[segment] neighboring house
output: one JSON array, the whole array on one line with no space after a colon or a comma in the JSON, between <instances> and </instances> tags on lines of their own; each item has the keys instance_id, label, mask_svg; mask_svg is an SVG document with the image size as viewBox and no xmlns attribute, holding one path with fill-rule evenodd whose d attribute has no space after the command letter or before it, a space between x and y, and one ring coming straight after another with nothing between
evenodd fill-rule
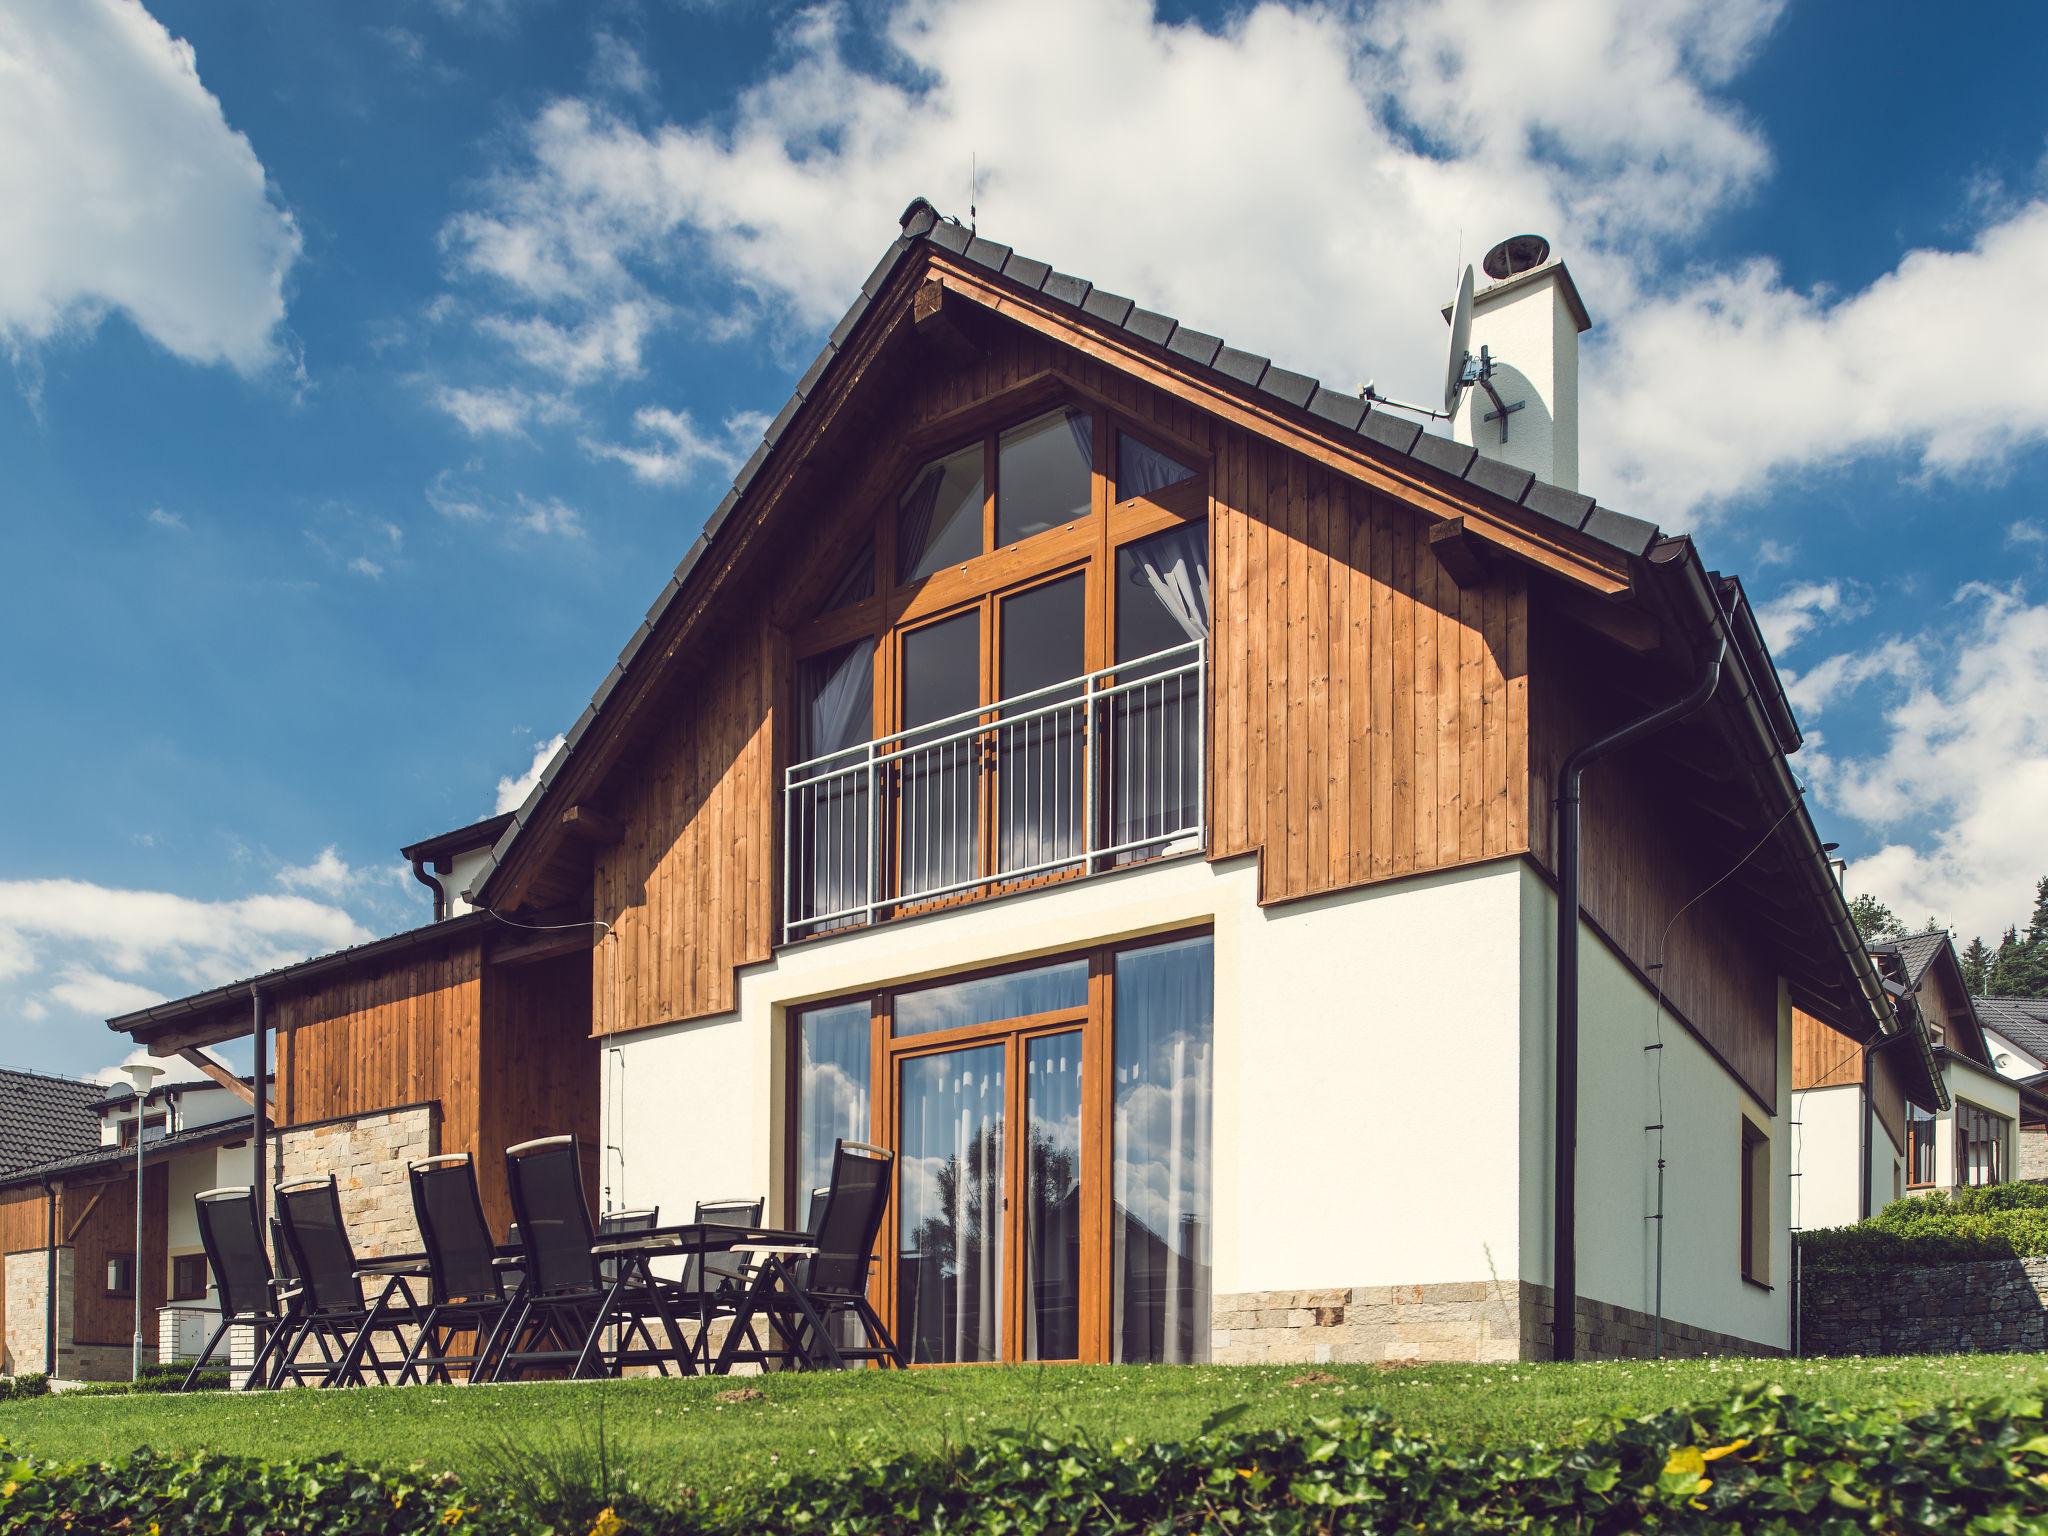
<instances>
[{"instance_id":1,"label":"neighboring house","mask_svg":"<svg viewBox=\"0 0 2048 1536\"><path fill-rule=\"evenodd\" d=\"M0 1177L97 1145L101 1137L98 1107L105 1091L101 1084L16 1069L0 1068Z\"/></svg>"},{"instance_id":2,"label":"neighboring house","mask_svg":"<svg viewBox=\"0 0 2048 1536\"><path fill-rule=\"evenodd\" d=\"M476 1148L488 1178L505 1143L569 1128L604 1146L601 1198L685 1217L696 1200L759 1193L777 1222L801 1225L838 1136L887 1144L900 1160L874 1295L919 1361L1482 1358L1788 1347L1794 1007L1858 1043L1900 1027L1784 761L1801 739L1739 582L1706 569L1693 545L1576 492L1578 294L1561 263L1500 272L1476 303L1471 347L1488 347L1507 414L1468 396L1449 439L977 236L919 203L512 821L459 893L462 850L413 845L475 913L113 1022L161 1053L253 1027L276 1027L282 1124L441 1097L443 1144ZM1579 839L1551 811L1574 750L1713 680L1714 693L1684 721L1587 768ZM1576 855L1584 918L1560 935L1558 888Z\"/></svg>"},{"instance_id":3,"label":"neighboring house","mask_svg":"<svg viewBox=\"0 0 2048 1536\"><path fill-rule=\"evenodd\" d=\"M1794 1009L1792 1054L1794 1178L1792 1225L1796 1231L1852 1224L1865 1218L1906 1193L1910 1120L1951 1109L1949 1093L1926 1018L1908 988L1895 981L1899 1029L1872 1041L1860 1042L1800 1009Z\"/></svg>"},{"instance_id":4,"label":"neighboring house","mask_svg":"<svg viewBox=\"0 0 2048 1536\"><path fill-rule=\"evenodd\" d=\"M130 1369L136 1316L136 1103L132 1088L83 1084L94 1100L86 1121L90 1139L56 1157L0 1173L0 1254L4 1254L5 1284L0 1289L0 1375L34 1370L82 1379L126 1377ZM247 1081L233 1079L240 1094L212 1081L170 1083L151 1092L142 1121L143 1234L140 1279L145 1360L197 1351L191 1337L218 1311L191 1207L193 1194L225 1183L249 1183L251 1155Z\"/></svg>"},{"instance_id":5,"label":"neighboring house","mask_svg":"<svg viewBox=\"0 0 2048 1536\"><path fill-rule=\"evenodd\" d=\"M1993 1061L2000 1072L2021 1084L2022 1096L2017 1174L2021 1179L2048 1179L2048 998L1976 997L1972 1001L1993 1052Z\"/></svg>"}]
</instances>

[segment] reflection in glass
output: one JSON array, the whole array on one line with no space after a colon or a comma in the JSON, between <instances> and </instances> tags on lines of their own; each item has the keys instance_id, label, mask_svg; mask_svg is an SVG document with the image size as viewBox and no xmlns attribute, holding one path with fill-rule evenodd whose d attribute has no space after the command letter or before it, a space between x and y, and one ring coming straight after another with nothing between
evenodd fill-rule
<instances>
[{"instance_id":1,"label":"reflection in glass","mask_svg":"<svg viewBox=\"0 0 2048 1536\"><path fill-rule=\"evenodd\" d=\"M1078 574L1023 590L1001 601L1000 694L1016 704L1006 715L1022 715L997 727L998 762L997 799L1000 869L1006 872L1034 870L1083 853L1086 789L1079 707L1032 713L1080 696L1084 659L1084 578Z\"/></svg>"},{"instance_id":2,"label":"reflection in glass","mask_svg":"<svg viewBox=\"0 0 2048 1536\"><path fill-rule=\"evenodd\" d=\"M795 921L841 913L840 923L856 921L861 914L852 911L867 900L871 854L868 809L869 783L864 759L854 754L834 758L829 755L868 742L872 737L874 640L865 638L843 649L803 660L797 668L799 761L810 763L825 757L809 770L790 806L792 842L798 865L793 883ZM827 920L806 931L823 932L836 925Z\"/></svg>"},{"instance_id":3,"label":"reflection in glass","mask_svg":"<svg viewBox=\"0 0 2048 1536\"><path fill-rule=\"evenodd\" d=\"M899 1230L897 1280L898 1340L912 1362L990 1361L1001 1358L1001 1338L1004 1213L1005 1047L997 1044L903 1060L899 1118Z\"/></svg>"},{"instance_id":4,"label":"reflection in glass","mask_svg":"<svg viewBox=\"0 0 2048 1536\"><path fill-rule=\"evenodd\" d=\"M970 881L977 872L977 804L980 769L978 748L971 717L921 733L911 728L903 743L900 765L901 896L912 897ZM907 633L901 642L904 727L915 728L974 711L979 702L979 613L970 611ZM970 734L935 741L965 728Z\"/></svg>"},{"instance_id":5,"label":"reflection in glass","mask_svg":"<svg viewBox=\"0 0 2048 1536\"><path fill-rule=\"evenodd\" d=\"M818 614L828 614L862 601L873 595L875 582L875 551L872 536L862 543L849 560L835 585L818 610Z\"/></svg>"},{"instance_id":6,"label":"reflection in glass","mask_svg":"<svg viewBox=\"0 0 2048 1536\"><path fill-rule=\"evenodd\" d=\"M1197 1362L1207 1359L1211 1290L1212 942L1207 936L1121 952L1115 957L1112 1167L1112 1361Z\"/></svg>"},{"instance_id":7,"label":"reflection in glass","mask_svg":"<svg viewBox=\"0 0 2048 1536\"><path fill-rule=\"evenodd\" d=\"M1078 410L1055 412L1004 432L1000 438L997 479L996 542L1002 547L1090 513L1093 445L1093 417Z\"/></svg>"},{"instance_id":8,"label":"reflection in glass","mask_svg":"<svg viewBox=\"0 0 2048 1536\"><path fill-rule=\"evenodd\" d=\"M1025 1359L1066 1360L1078 1358L1080 1220L1081 1032L1067 1031L1026 1041L1027 1182L1024 1212Z\"/></svg>"},{"instance_id":9,"label":"reflection in glass","mask_svg":"<svg viewBox=\"0 0 2048 1536\"><path fill-rule=\"evenodd\" d=\"M1176 838L1199 831L1200 747L1204 698L1198 674L1160 675L1195 659L1190 651L1151 667L1120 669L1116 681L1139 684L1111 697L1100 720L1110 783L1110 845L1125 848L1118 862L1157 855ZM1117 549L1116 658L1119 664L1187 645L1208 635L1210 611L1206 521L1175 526Z\"/></svg>"},{"instance_id":10,"label":"reflection in glass","mask_svg":"<svg viewBox=\"0 0 2048 1536\"><path fill-rule=\"evenodd\" d=\"M902 497L898 513L898 579L905 582L921 579L944 567L971 559L983 553L983 448L977 444L925 466Z\"/></svg>"},{"instance_id":11,"label":"reflection in glass","mask_svg":"<svg viewBox=\"0 0 2048 1536\"><path fill-rule=\"evenodd\" d=\"M870 1007L866 1001L807 1010L800 1015L798 1029L797 1212L808 1212L812 1193L828 1184L837 1139L866 1140L870 1138Z\"/></svg>"},{"instance_id":12,"label":"reflection in glass","mask_svg":"<svg viewBox=\"0 0 2048 1536\"><path fill-rule=\"evenodd\" d=\"M996 1022L1087 1006L1088 962L1082 959L895 992L891 1010L893 1035L899 1037Z\"/></svg>"},{"instance_id":13,"label":"reflection in glass","mask_svg":"<svg viewBox=\"0 0 2048 1536\"><path fill-rule=\"evenodd\" d=\"M1148 495L1192 478L1194 471L1161 451L1126 433L1118 432L1116 446L1116 469L1117 499L1121 501Z\"/></svg>"}]
</instances>

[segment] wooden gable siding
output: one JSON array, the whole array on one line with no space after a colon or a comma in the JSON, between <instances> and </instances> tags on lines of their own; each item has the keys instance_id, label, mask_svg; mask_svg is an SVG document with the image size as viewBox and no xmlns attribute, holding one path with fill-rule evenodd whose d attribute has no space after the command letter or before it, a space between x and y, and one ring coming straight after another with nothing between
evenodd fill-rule
<instances>
[{"instance_id":1,"label":"wooden gable siding","mask_svg":"<svg viewBox=\"0 0 2048 1536\"><path fill-rule=\"evenodd\" d=\"M494 1231L503 1231L513 1219L502 1154L504 1148L528 1139L571 1132L581 1135L588 1169L597 1167L600 1081L598 1054L590 1042L591 995L588 954L580 952L541 962L483 967L482 984L477 1146L454 1145L444 1130L442 1151L474 1150L486 1216Z\"/></svg>"},{"instance_id":2,"label":"wooden gable siding","mask_svg":"<svg viewBox=\"0 0 2048 1536\"><path fill-rule=\"evenodd\" d=\"M1724 874L1733 858L1707 852L1703 819L1663 792L1657 744L1642 744L1605 759L1588 770L1581 783L1581 870L1583 910L1636 970L1660 983L1668 1006L1768 1107L1775 1106L1778 1082L1778 977L1741 912L1740 899L1725 886L1686 906ZM1530 743L1531 797L1546 812L1533 821L1531 841L1540 865L1554 873L1556 781L1566 755L1639 710L1623 697L1601 698L1605 659L1587 633L1554 618L1536 625Z\"/></svg>"},{"instance_id":3,"label":"wooden gable siding","mask_svg":"<svg viewBox=\"0 0 2048 1536\"><path fill-rule=\"evenodd\" d=\"M1801 1010L1793 1010L1792 1088L1796 1091L1861 1084L1864 1065L1863 1053L1855 1040ZM1871 1101L1879 1120L1899 1150L1903 1150L1905 1136L1906 1070L1899 1053L1916 1048L1904 1043L1879 1051L1871 1065Z\"/></svg>"},{"instance_id":4,"label":"wooden gable siding","mask_svg":"<svg viewBox=\"0 0 2048 1536\"><path fill-rule=\"evenodd\" d=\"M133 1339L134 1298L110 1296L106 1291L106 1271L111 1258L133 1256L135 1235L135 1172L131 1163L120 1172L103 1175L93 1183L64 1184L59 1198L59 1239L73 1248L73 1338L80 1345L128 1346ZM167 1235L169 1163L161 1162L145 1166L143 1182L143 1247L138 1284L141 1292L145 1348L154 1352L156 1311L168 1300Z\"/></svg>"},{"instance_id":5,"label":"wooden gable siding","mask_svg":"<svg viewBox=\"0 0 2048 1536\"><path fill-rule=\"evenodd\" d=\"M45 1196L39 1185L27 1185L0 1192L0 1259L9 1254L42 1251L46 1245L48 1210ZM8 1347L7 1287L0 1285L0 1375L42 1371L47 1361L39 1351L32 1359L15 1359ZM40 1331L40 1319L35 1326Z\"/></svg>"},{"instance_id":6,"label":"wooden gable siding","mask_svg":"<svg viewBox=\"0 0 2048 1536\"><path fill-rule=\"evenodd\" d=\"M769 958L780 900L778 763L772 726L781 689L775 673L776 635L759 616L736 631L672 696L674 701L658 734L629 764L617 818L624 830L621 841L601 852L594 869L594 915L610 925L589 959L593 1003L587 1014L596 1034L728 1011L736 1004L736 968Z\"/></svg>"},{"instance_id":7,"label":"wooden gable siding","mask_svg":"<svg viewBox=\"0 0 2048 1536\"><path fill-rule=\"evenodd\" d=\"M1262 899L1274 902L1525 851L1528 847L1528 591L1520 571L1504 570L1482 586L1460 590L1426 548L1431 518L1238 428L1218 428L1211 495L1215 665L1212 775L1212 851L1217 857L1260 852Z\"/></svg>"}]
</instances>

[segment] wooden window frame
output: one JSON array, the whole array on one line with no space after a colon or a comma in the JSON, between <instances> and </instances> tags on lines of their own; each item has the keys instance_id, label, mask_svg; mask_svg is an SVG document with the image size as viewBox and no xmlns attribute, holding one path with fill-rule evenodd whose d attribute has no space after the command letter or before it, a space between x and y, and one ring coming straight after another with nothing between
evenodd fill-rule
<instances>
[{"instance_id":1,"label":"wooden window frame","mask_svg":"<svg viewBox=\"0 0 2048 1536\"><path fill-rule=\"evenodd\" d=\"M133 1147L137 1137L137 1119L131 1116L119 1122L119 1146ZM145 1132L150 1130L159 1131L166 1135L170 1134L168 1112L149 1114L141 1122Z\"/></svg>"},{"instance_id":2,"label":"wooden window frame","mask_svg":"<svg viewBox=\"0 0 2048 1536\"><path fill-rule=\"evenodd\" d=\"M1005 1217L1000 1364L1065 1363L1023 1360L1025 1137L1019 1134L1028 1110L1025 1056L1029 1041L1070 1031L1079 1033L1082 1058L1080 1277L1078 1287L1078 1363L1108 1361L1114 1284L1110 1235L1113 1165L1115 960L1123 953L1195 938L1213 938L1213 924L1199 923L1161 932L947 973L790 1006L785 1013L788 1116L782 1180L786 1211L800 1212L808 1193L797 1189L802 1015L810 1012L866 1002L870 1023L869 1142L895 1150L900 1064L909 1059L995 1043L1005 1046L1005 1187L1011 1202ZM1082 961L1089 965L1087 999L1081 1005L901 1038L892 1035L894 998L904 992ZM870 1298L900 1343L895 1261L900 1242L900 1203L893 1190L877 1246ZM952 1363L926 1363L916 1368L951 1369Z\"/></svg>"},{"instance_id":3,"label":"wooden window frame","mask_svg":"<svg viewBox=\"0 0 2048 1536\"><path fill-rule=\"evenodd\" d=\"M2011 1119L1972 1102L1958 1098L1954 1107L1954 1124L1955 1188L1987 1187L2008 1181ZM1980 1185L1970 1177L1970 1149L1979 1143L1991 1147L1991 1177Z\"/></svg>"},{"instance_id":4,"label":"wooden window frame","mask_svg":"<svg viewBox=\"0 0 2048 1536\"><path fill-rule=\"evenodd\" d=\"M1770 1288L1771 1191L1770 1186L1770 1138L1766 1130L1745 1114L1741 1114L1739 1137L1739 1218L1738 1266L1742 1279L1749 1284Z\"/></svg>"},{"instance_id":5,"label":"wooden window frame","mask_svg":"<svg viewBox=\"0 0 2048 1536\"><path fill-rule=\"evenodd\" d=\"M110 1254L108 1258L103 1278L104 1296L131 1301L135 1297L136 1271L134 1254ZM127 1278L126 1288L117 1287L116 1276L125 1271Z\"/></svg>"},{"instance_id":6,"label":"wooden window frame","mask_svg":"<svg viewBox=\"0 0 2048 1536\"><path fill-rule=\"evenodd\" d=\"M209 1288L209 1271L204 1253L173 1255L171 1262L170 1302L204 1300ZM190 1272L190 1267L196 1267L197 1279L196 1287L184 1279Z\"/></svg>"},{"instance_id":7,"label":"wooden window frame","mask_svg":"<svg viewBox=\"0 0 2048 1536\"><path fill-rule=\"evenodd\" d=\"M1938 1186L1938 1117L1909 1102L1906 1108L1906 1135L1904 1185L1907 1191L1932 1189ZM1917 1150L1924 1145L1930 1162L1930 1177L1924 1181L1914 1180Z\"/></svg>"}]
</instances>

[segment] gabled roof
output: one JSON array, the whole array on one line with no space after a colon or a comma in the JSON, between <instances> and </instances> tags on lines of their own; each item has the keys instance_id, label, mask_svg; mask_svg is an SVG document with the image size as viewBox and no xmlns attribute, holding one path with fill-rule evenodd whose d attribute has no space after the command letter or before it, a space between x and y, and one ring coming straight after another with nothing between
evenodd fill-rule
<instances>
[{"instance_id":1,"label":"gabled roof","mask_svg":"<svg viewBox=\"0 0 2048 1536\"><path fill-rule=\"evenodd\" d=\"M102 1084L16 1069L0 1068L0 1180L23 1169L100 1145L98 1106L106 1088Z\"/></svg>"},{"instance_id":2,"label":"gabled roof","mask_svg":"<svg viewBox=\"0 0 2048 1536\"><path fill-rule=\"evenodd\" d=\"M100 1145L96 1130L94 1144L89 1150L80 1151L0 1174L0 1187L41 1181L46 1178L71 1178L105 1169L133 1168L137 1156L134 1145ZM143 1153L145 1164L166 1155L251 1135L253 1116L243 1116L181 1131L145 1142Z\"/></svg>"},{"instance_id":3,"label":"gabled roof","mask_svg":"<svg viewBox=\"0 0 2048 1536\"><path fill-rule=\"evenodd\" d=\"M1707 571L1690 542L1439 435L1348 389L1335 389L984 237L919 200L785 404L518 809L465 896L478 907L522 907L525 881L567 833L551 797L600 781L614 749L629 737L665 663L701 642L699 626L802 467L802 444L846 428L845 398L873 376L912 308L907 273L937 282L939 300L1038 331L1112 368L1149 373L1183 391L1196 409L1312 451L1364 483L1382 486L1442 520L1454 519L1506 557L1529 561L1603 596L1630 595L1657 635L1660 669L1689 680L1724 645L1729 662L1704 721L1723 747L1764 838L1749 851L1747 880L1762 882L1777 916L1769 941L1801 1005L1860 1039L1895 1028L1891 1004L1857 933L1785 757L1802 743L1797 723L1738 581ZM585 752L596 758L589 776L576 766Z\"/></svg>"},{"instance_id":4,"label":"gabled roof","mask_svg":"<svg viewBox=\"0 0 2048 1536\"><path fill-rule=\"evenodd\" d=\"M472 824L428 837L400 849L401 857L417 863L493 845L513 820L512 812L500 813Z\"/></svg>"},{"instance_id":5,"label":"gabled roof","mask_svg":"<svg viewBox=\"0 0 2048 1536\"><path fill-rule=\"evenodd\" d=\"M2040 1060L2048 1062L2048 998L1987 997L1972 998L1980 1023Z\"/></svg>"},{"instance_id":6,"label":"gabled roof","mask_svg":"<svg viewBox=\"0 0 2048 1536\"><path fill-rule=\"evenodd\" d=\"M1908 935L1889 940L1874 941L1869 946L1873 952L1897 955L1904 971L1904 985L1917 988L1935 958L1952 942L1946 930L1932 930L1925 933Z\"/></svg>"}]
</instances>

